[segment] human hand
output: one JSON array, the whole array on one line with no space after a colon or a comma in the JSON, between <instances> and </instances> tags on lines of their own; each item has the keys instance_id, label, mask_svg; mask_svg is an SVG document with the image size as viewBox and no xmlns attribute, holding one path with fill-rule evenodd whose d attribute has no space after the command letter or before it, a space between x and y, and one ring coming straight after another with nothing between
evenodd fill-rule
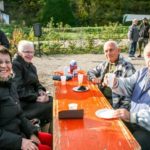
<instances>
[{"instance_id":1,"label":"human hand","mask_svg":"<svg viewBox=\"0 0 150 150\"><path fill-rule=\"evenodd\" d=\"M127 110L123 108L115 110L114 109L113 117L115 118L119 118L127 122L131 121L130 120L130 112Z\"/></svg>"},{"instance_id":2,"label":"human hand","mask_svg":"<svg viewBox=\"0 0 150 150\"><path fill-rule=\"evenodd\" d=\"M44 91L42 90L38 90L40 91L38 92L40 96L45 95L46 95L48 94Z\"/></svg>"},{"instance_id":3,"label":"human hand","mask_svg":"<svg viewBox=\"0 0 150 150\"><path fill-rule=\"evenodd\" d=\"M36 143L35 145L31 139L22 138L21 150L38 150L38 147L36 145Z\"/></svg>"},{"instance_id":4,"label":"human hand","mask_svg":"<svg viewBox=\"0 0 150 150\"><path fill-rule=\"evenodd\" d=\"M101 79L97 78L93 78L91 81L95 84L100 84L101 83Z\"/></svg>"},{"instance_id":5,"label":"human hand","mask_svg":"<svg viewBox=\"0 0 150 150\"><path fill-rule=\"evenodd\" d=\"M46 95L41 95L43 96L38 96L37 100L35 101L43 103L45 102L48 102L49 101L49 97Z\"/></svg>"},{"instance_id":6,"label":"human hand","mask_svg":"<svg viewBox=\"0 0 150 150\"><path fill-rule=\"evenodd\" d=\"M117 81L116 80L115 74L113 73L107 73L106 75L105 73L104 79L102 84L103 86L107 86L111 88L115 85Z\"/></svg>"},{"instance_id":7,"label":"human hand","mask_svg":"<svg viewBox=\"0 0 150 150\"><path fill-rule=\"evenodd\" d=\"M34 135L31 135L30 139L34 142L38 144L40 144L41 143L39 139L36 135L32 134Z\"/></svg>"}]
</instances>

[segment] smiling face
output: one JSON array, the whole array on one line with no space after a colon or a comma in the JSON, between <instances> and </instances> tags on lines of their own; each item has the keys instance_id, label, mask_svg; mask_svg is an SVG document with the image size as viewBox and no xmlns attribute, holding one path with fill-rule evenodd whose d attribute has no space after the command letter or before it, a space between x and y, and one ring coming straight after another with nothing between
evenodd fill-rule
<instances>
[{"instance_id":1,"label":"smiling face","mask_svg":"<svg viewBox=\"0 0 150 150\"><path fill-rule=\"evenodd\" d=\"M25 45L24 48L24 50L18 52L18 53L25 61L29 63L33 61L32 60L34 56L34 48L33 47L29 45Z\"/></svg>"},{"instance_id":2,"label":"smiling face","mask_svg":"<svg viewBox=\"0 0 150 150\"><path fill-rule=\"evenodd\" d=\"M105 56L110 63L115 63L118 59L120 51L117 47L115 43L113 42L106 42L104 46L104 52Z\"/></svg>"},{"instance_id":3,"label":"smiling face","mask_svg":"<svg viewBox=\"0 0 150 150\"><path fill-rule=\"evenodd\" d=\"M3 81L8 79L11 75L12 71L12 66L11 59L9 55L10 54L4 54L0 53L0 77L2 81L3 79Z\"/></svg>"}]
</instances>

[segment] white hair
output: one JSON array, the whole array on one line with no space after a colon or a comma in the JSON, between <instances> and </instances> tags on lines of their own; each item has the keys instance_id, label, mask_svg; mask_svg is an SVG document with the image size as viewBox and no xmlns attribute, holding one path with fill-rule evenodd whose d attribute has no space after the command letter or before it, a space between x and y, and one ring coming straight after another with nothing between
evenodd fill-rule
<instances>
[{"instance_id":1,"label":"white hair","mask_svg":"<svg viewBox=\"0 0 150 150\"><path fill-rule=\"evenodd\" d=\"M115 45L113 46L117 49L118 48L118 44L114 41L112 40L110 40L106 42L105 43L103 47L105 49L106 46L109 45Z\"/></svg>"},{"instance_id":2,"label":"white hair","mask_svg":"<svg viewBox=\"0 0 150 150\"><path fill-rule=\"evenodd\" d=\"M33 42L25 40L21 40L20 42L19 40L18 47L18 52L22 52L22 51L26 50L27 47L33 48L34 50L34 46Z\"/></svg>"}]
</instances>

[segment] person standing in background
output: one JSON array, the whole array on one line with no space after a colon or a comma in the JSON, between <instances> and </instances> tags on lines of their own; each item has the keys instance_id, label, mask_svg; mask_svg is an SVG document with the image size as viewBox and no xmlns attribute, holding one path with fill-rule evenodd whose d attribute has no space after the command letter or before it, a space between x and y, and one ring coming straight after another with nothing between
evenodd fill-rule
<instances>
[{"instance_id":1,"label":"person standing in background","mask_svg":"<svg viewBox=\"0 0 150 150\"><path fill-rule=\"evenodd\" d=\"M148 19L146 18L144 18L140 26L139 31L139 38L138 42L139 46L139 55L136 57L141 57L142 55L141 56L142 50L142 46L146 47L145 46L147 45L149 37L150 30L150 26L148 22Z\"/></svg>"},{"instance_id":2,"label":"person standing in background","mask_svg":"<svg viewBox=\"0 0 150 150\"><path fill-rule=\"evenodd\" d=\"M7 38L7 37L3 31L1 29L0 31L0 45L1 45L7 48L8 50L10 48L10 44L8 39Z\"/></svg>"},{"instance_id":3,"label":"person standing in background","mask_svg":"<svg viewBox=\"0 0 150 150\"><path fill-rule=\"evenodd\" d=\"M136 57L134 56L136 51L138 38L139 38L139 33L137 25L138 24L138 20L137 19L133 19L132 24L129 28L128 34L128 38L130 43L129 52L129 57Z\"/></svg>"}]
</instances>

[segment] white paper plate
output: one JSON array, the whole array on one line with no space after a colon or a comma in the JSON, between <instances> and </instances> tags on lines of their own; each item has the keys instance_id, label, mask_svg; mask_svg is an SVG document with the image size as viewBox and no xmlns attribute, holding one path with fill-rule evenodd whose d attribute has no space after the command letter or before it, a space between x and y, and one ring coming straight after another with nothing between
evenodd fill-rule
<instances>
[{"instance_id":1,"label":"white paper plate","mask_svg":"<svg viewBox=\"0 0 150 150\"><path fill-rule=\"evenodd\" d=\"M83 90L78 90L79 86L76 87L75 88L74 86L73 91L78 92L84 92L88 90L90 89L88 87L84 87L87 89Z\"/></svg>"},{"instance_id":2,"label":"white paper plate","mask_svg":"<svg viewBox=\"0 0 150 150\"><path fill-rule=\"evenodd\" d=\"M95 113L97 117L102 118L109 119L114 118L113 115L114 110L112 109L100 109L95 112Z\"/></svg>"}]
</instances>

